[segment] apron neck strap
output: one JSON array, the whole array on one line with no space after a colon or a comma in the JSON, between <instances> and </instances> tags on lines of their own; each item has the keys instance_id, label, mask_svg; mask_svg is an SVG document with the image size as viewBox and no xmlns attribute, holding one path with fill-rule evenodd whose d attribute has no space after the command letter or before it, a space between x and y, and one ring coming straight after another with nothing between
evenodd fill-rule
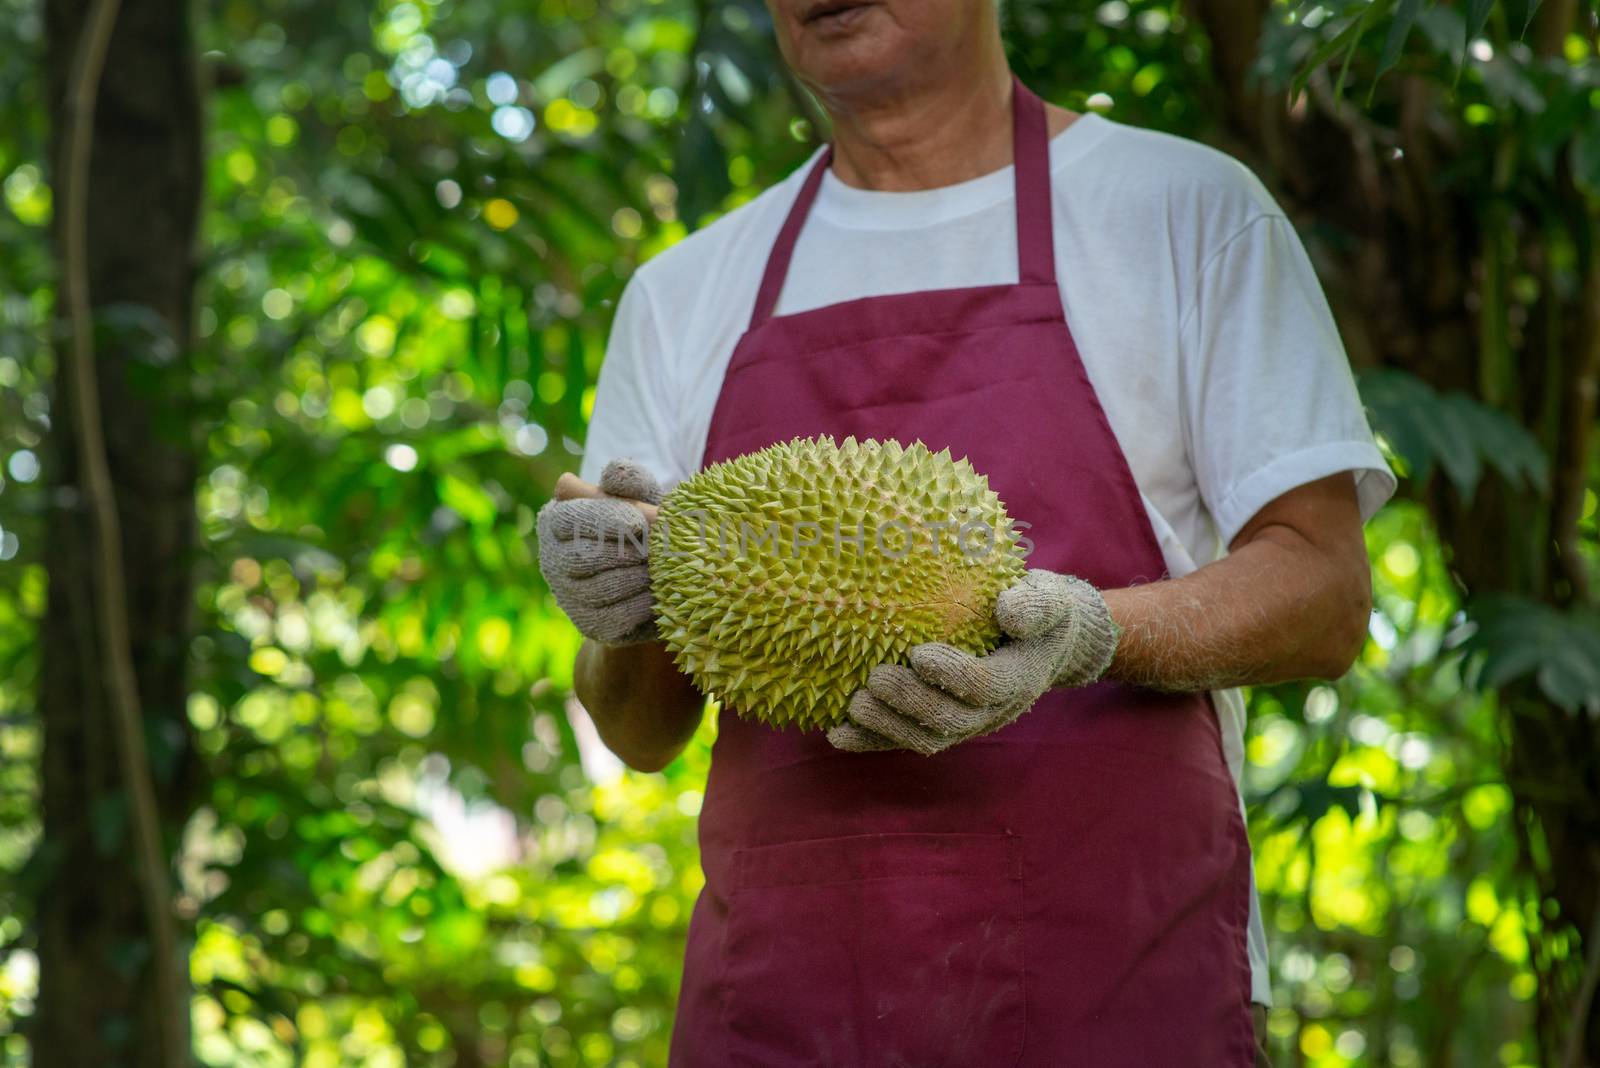
<instances>
[{"instance_id":1,"label":"apron neck strap","mask_svg":"<svg viewBox=\"0 0 1600 1068\"><path fill-rule=\"evenodd\" d=\"M1051 200L1050 145L1046 112L1043 102L1013 75L1014 95L1014 140L1015 196L1019 283L1056 285L1056 274L1053 237L1053 213Z\"/></svg>"},{"instance_id":2,"label":"apron neck strap","mask_svg":"<svg viewBox=\"0 0 1600 1068\"><path fill-rule=\"evenodd\" d=\"M798 236L833 156L833 149L830 143L825 148L808 175L788 214L771 250L761 282L749 328L754 329L770 318L775 308L785 280Z\"/></svg>"},{"instance_id":3,"label":"apron neck strap","mask_svg":"<svg viewBox=\"0 0 1600 1068\"><path fill-rule=\"evenodd\" d=\"M1053 219L1050 194L1049 139L1044 103L1013 75L1013 148L1019 284L1056 284L1053 238ZM786 277L797 239L833 157L832 145L827 146L810 170L778 234L767 261L750 322L752 330L772 317Z\"/></svg>"}]
</instances>

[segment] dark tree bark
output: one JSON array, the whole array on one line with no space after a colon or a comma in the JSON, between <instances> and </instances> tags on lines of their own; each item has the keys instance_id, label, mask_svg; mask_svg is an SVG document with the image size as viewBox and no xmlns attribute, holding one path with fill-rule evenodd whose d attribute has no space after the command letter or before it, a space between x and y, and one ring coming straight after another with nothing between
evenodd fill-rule
<instances>
[{"instance_id":1,"label":"dark tree bark","mask_svg":"<svg viewBox=\"0 0 1600 1068\"><path fill-rule=\"evenodd\" d=\"M99 84L88 180L87 292L97 313L113 305L140 311L102 324L95 339L100 413L119 519L133 660L150 766L142 787L156 794L167 869L191 806L197 772L187 724L186 650L191 629L196 459L183 419L181 369L190 345L201 177L200 98L185 0L127 0L121 6ZM95 530L86 505L72 416L79 387L63 343L53 399L48 473L53 493L44 558L50 579L39 700L44 729L42 776L45 843L35 865L41 997L31 1036L36 1063L54 1068L171 1068L188 1060L163 1053L160 986L154 979L150 931L134 864L129 782L119 766L107 662L95 616L106 594L97 584ZM64 177L71 73L88 10L87 0L49 0L45 5L52 178L59 188ZM65 241L58 212L55 235L58 252Z\"/></svg>"},{"instance_id":2,"label":"dark tree bark","mask_svg":"<svg viewBox=\"0 0 1600 1068\"><path fill-rule=\"evenodd\" d=\"M1592 602L1576 545L1594 440L1600 379L1600 219L1566 176L1550 210L1576 245L1578 284L1568 293L1548 283L1525 329L1514 338L1498 318L1509 303L1503 287L1511 264L1540 263L1549 224L1504 195L1501 175L1442 188L1436 176L1459 152L1453 129L1439 123L1442 88L1410 73L1390 74L1400 116L1393 130L1373 124L1351 100L1335 100L1324 74L1313 76L1305 105L1290 109L1282 96L1263 93L1247 76L1256 54L1268 0L1189 0L1211 43L1212 66L1222 91L1229 148L1256 166L1291 213L1339 229L1346 242L1312 248L1354 363L1402 368L1442 390L1461 390L1521 421L1548 448L1552 467L1551 492L1543 497L1488 480L1466 504L1437 478L1427 500L1455 572L1469 596L1507 592L1563 607ZM1506 775L1520 817L1532 820L1532 833L1522 834L1524 864L1577 946L1600 918L1600 723L1554 706L1526 684L1501 695L1509 747ZM1574 947L1564 968L1541 967L1541 1037L1547 1061L1558 1062L1578 993L1585 952ZM1536 20L1530 43L1545 55L1558 55L1568 29L1588 33L1577 3L1549 0ZM1600 1002L1583 1011L1582 1064L1600 1065Z\"/></svg>"}]
</instances>

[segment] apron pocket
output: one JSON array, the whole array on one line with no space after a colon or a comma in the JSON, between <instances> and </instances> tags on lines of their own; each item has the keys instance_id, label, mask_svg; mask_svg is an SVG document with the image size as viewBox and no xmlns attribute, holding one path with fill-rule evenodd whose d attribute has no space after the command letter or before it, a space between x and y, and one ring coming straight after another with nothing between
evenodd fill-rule
<instances>
[{"instance_id":1,"label":"apron pocket","mask_svg":"<svg viewBox=\"0 0 1600 1068\"><path fill-rule=\"evenodd\" d=\"M739 849L733 853L730 908L722 966L727 1063L738 1068L796 1068L803 1065L861 1068L963 1068L1013 1065L1020 1059L1025 1021L1024 957L1021 930L1021 838L1008 834L906 833L817 839Z\"/></svg>"}]
</instances>

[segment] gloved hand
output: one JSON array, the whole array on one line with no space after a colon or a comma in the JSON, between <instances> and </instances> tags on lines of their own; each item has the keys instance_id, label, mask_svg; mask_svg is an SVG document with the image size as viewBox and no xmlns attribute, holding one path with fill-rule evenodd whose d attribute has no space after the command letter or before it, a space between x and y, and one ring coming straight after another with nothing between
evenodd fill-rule
<instances>
[{"instance_id":1,"label":"gloved hand","mask_svg":"<svg viewBox=\"0 0 1600 1068\"><path fill-rule=\"evenodd\" d=\"M647 554L649 519L632 501L658 504L662 490L647 469L632 460L618 459L606 464L598 487L603 496L563 499L563 487L537 514L540 569L557 602L584 636L606 645L626 645L656 638Z\"/></svg>"},{"instance_id":2,"label":"gloved hand","mask_svg":"<svg viewBox=\"0 0 1600 1068\"><path fill-rule=\"evenodd\" d=\"M912 647L909 666L886 664L874 668L865 687L854 694L848 710L849 721L829 729L827 738L838 749L861 752L902 747L929 756L967 739L994 731L1013 722L1049 688L1084 686L1099 679L1111 663L1120 634L1098 590L1080 579L1043 570L1032 570L997 597L995 616L1006 639L989 655L973 656L939 642Z\"/></svg>"}]
</instances>

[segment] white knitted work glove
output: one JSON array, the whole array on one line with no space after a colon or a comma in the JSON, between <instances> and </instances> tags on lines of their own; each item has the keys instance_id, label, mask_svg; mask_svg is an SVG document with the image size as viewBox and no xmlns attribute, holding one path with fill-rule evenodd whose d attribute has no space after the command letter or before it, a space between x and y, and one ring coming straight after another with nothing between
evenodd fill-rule
<instances>
[{"instance_id":1,"label":"white knitted work glove","mask_svg":"<svg viewBox=\"0 0 1600 1068\"><path fill-rule=\"evenodd\" d=\"M551 500L538 512L537 525L540 570L559 605L585 637L607 645L633 644L656 638L648 561L648 519L630 500L658 504L662 495L656 480L641 464L623 458L606 464L598 486L607 497Z\"/></svg>"},{"instance_id":2,"label":"white knitted work glove","mask_svg":"<svg viewBox=\"0 0 1600 1068\"><path fill-rule=\"evenodd\" d=\"M1051 687L1078 687L1097 681L1111 664L1120 634L1098 590L1080 579L1043 570L1032 570L996 598L996 617L1006 639L990 654L976 657L942 643L921 644L909 651L910 666L887 664L874 668L865 687L854 693L848 711L849 720L828 730L828 739L838 749L859 752L901 748L928 755L1011 724Z\"/></svg>"}]
</instances>

